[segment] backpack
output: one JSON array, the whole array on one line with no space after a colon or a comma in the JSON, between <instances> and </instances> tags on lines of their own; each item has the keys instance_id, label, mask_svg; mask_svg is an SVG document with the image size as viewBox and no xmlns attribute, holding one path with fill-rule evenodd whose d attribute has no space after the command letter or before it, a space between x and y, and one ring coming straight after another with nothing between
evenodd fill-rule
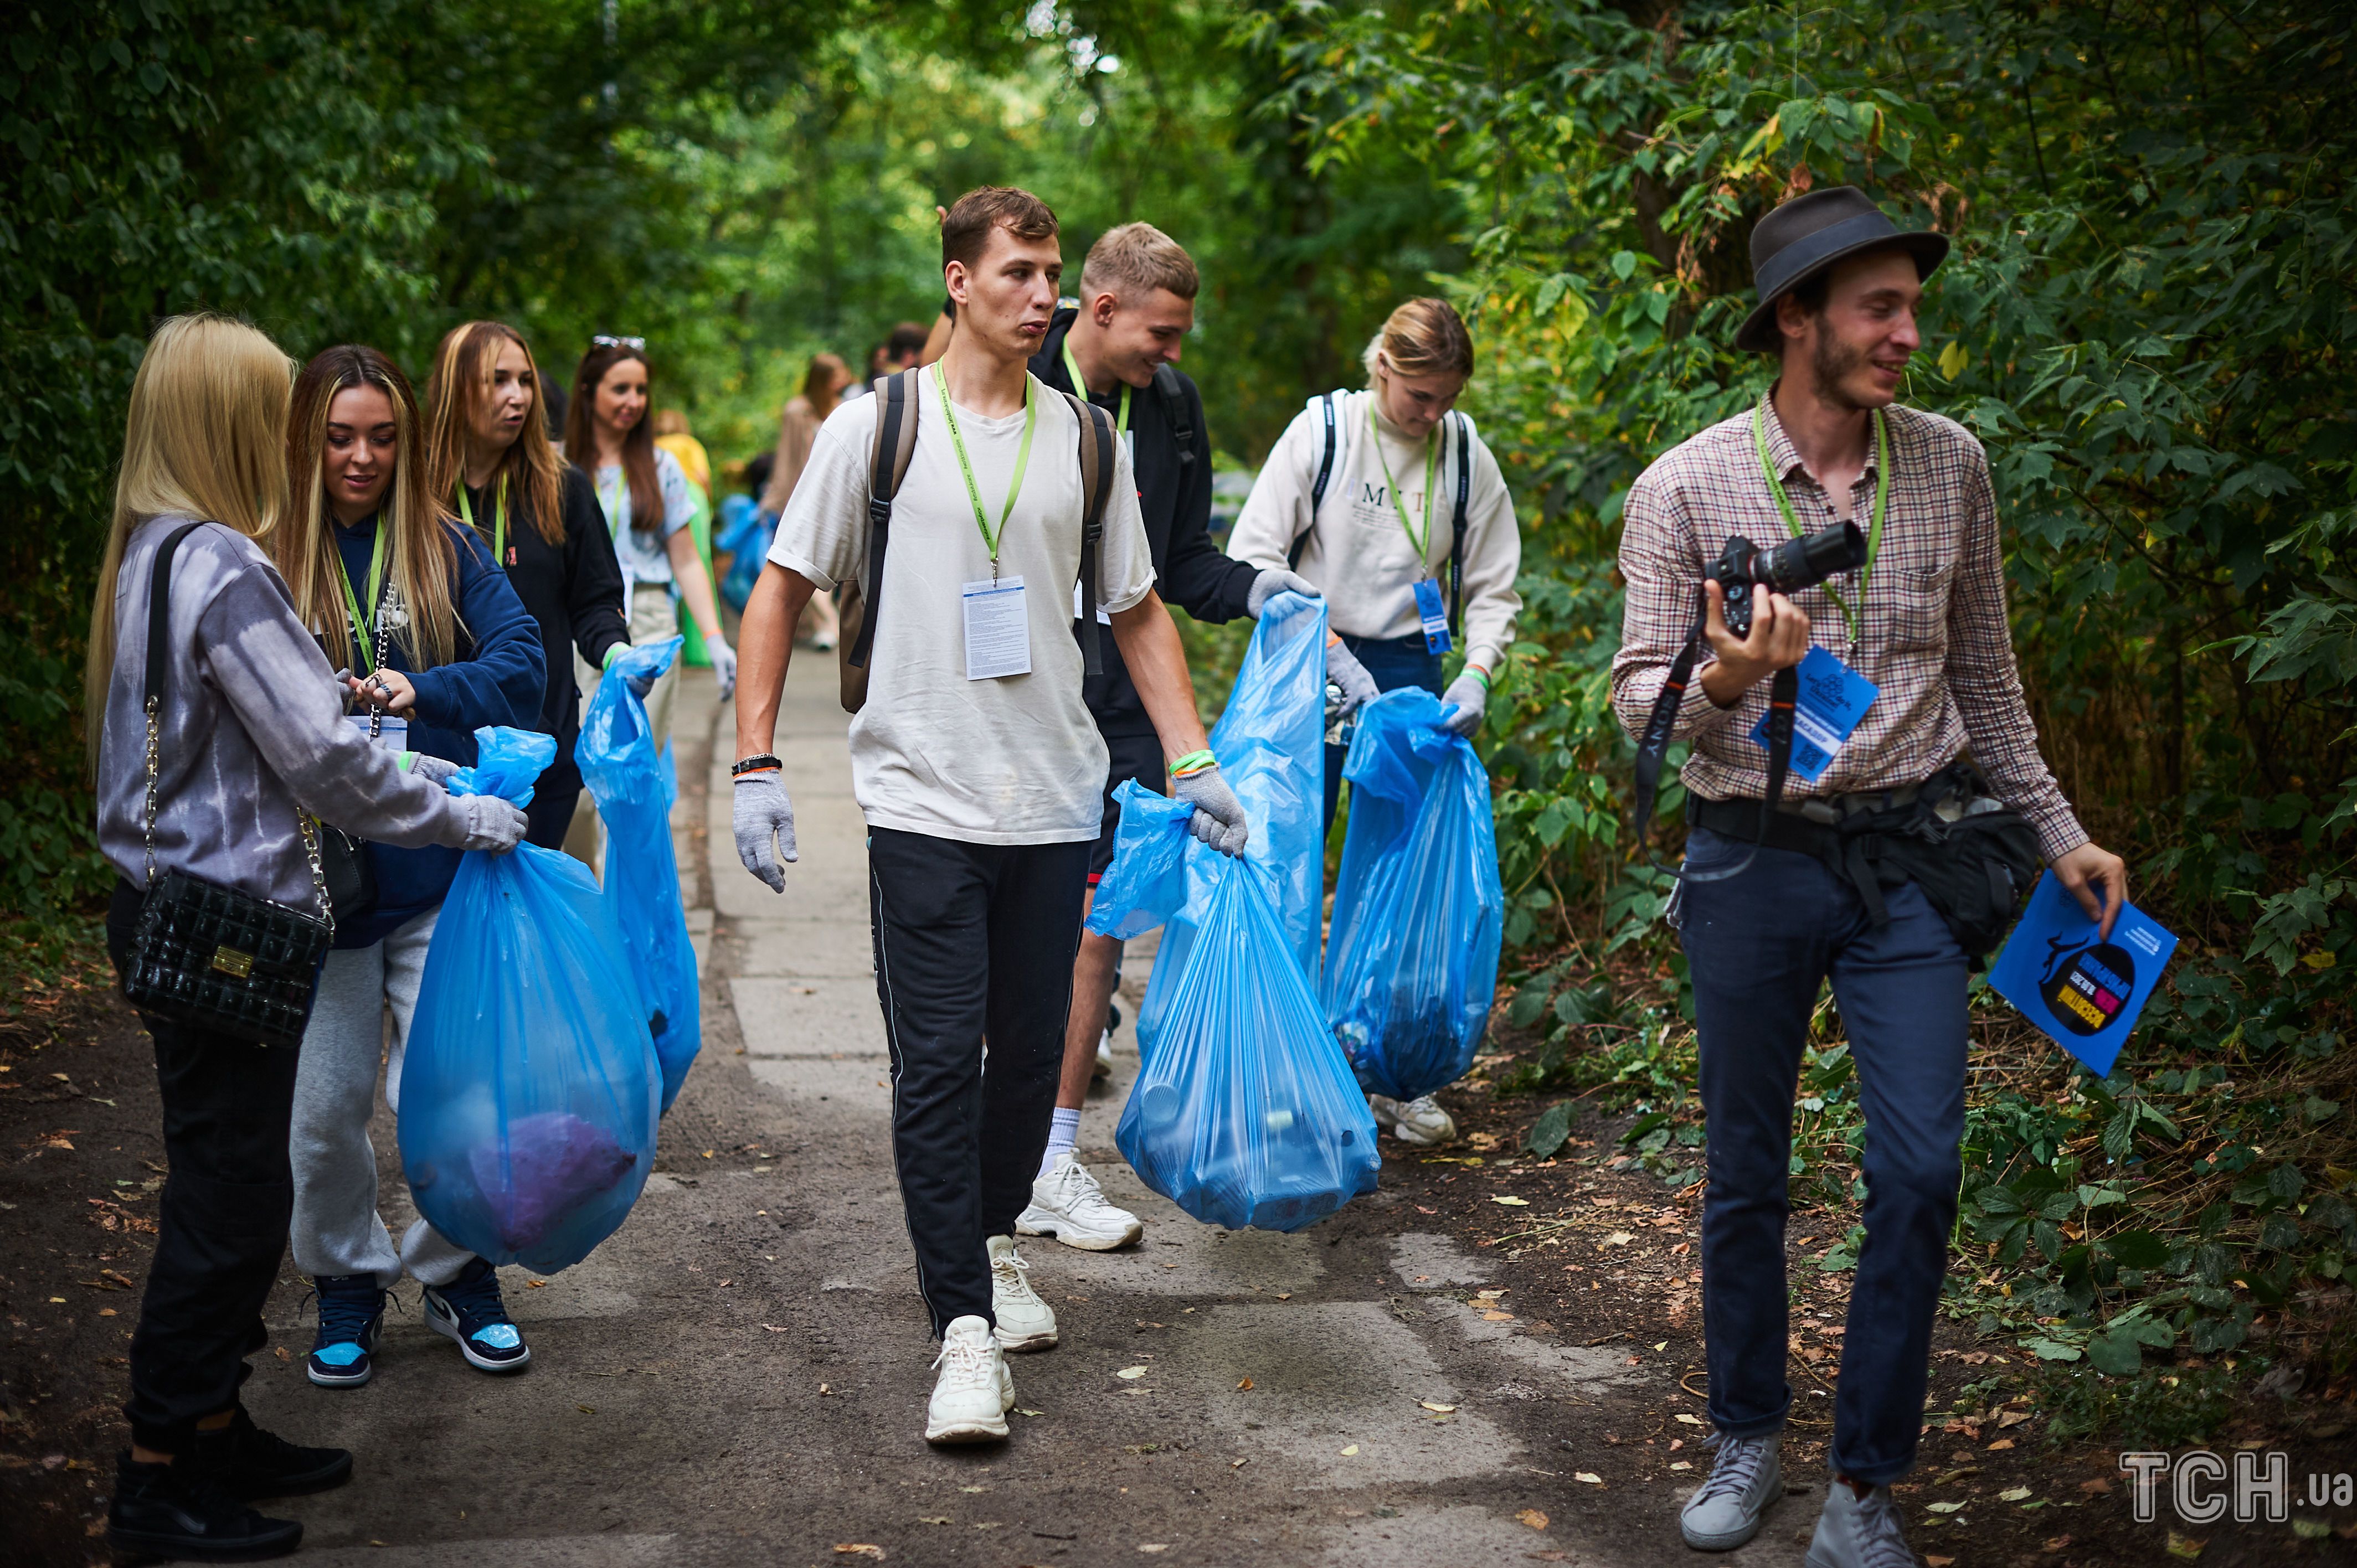
<instances>
[{"instance_id":1,"label":"backpack","mask_svg":"<svg viewBox=\"0 0 2357 1568\"><path fill-rule=\"evenodd\" d=\"M1448 622L1453 639L1461 639L1461 573L1465 535L1469 513L1471 435L1464 415L1452 412L1443 421L1441 464L1446 469L1448 430L1456 429L1459 454L1453 514L1452 542L1448 564L1446 588L1449 607ZM1312 526L1295 539L1287 553L1287 567L1296 571L1316 525L1316 517L1329 486L1339 446L1335 393L1329 392L1316 400L1323 413L1323 446L1318 469L1312 486Z\"/></svg>"},{"instance_id":2,"label":"backpack","mask_svg":"<svg viewBox=\"0 0 2357 1568\"><path fill-rule=\"evenodd\" d=\"M838 650L840 701L845 712L857 714L866 699L875 627L878 617L893 502L913 459L921 368L912 367L875 381L879 411L871 454L870 537L868 566L863 579L846 580L842 585ZM1101 675L1103 667L1096 615L1099 550L1115 463L1112 423L1101 410L1062 393L1082 419L1078 444L1083 494L1083 526L1080 578L1083 610L1076 632L1082 644L1086 676Z\"/></svg>"}]
</instances>

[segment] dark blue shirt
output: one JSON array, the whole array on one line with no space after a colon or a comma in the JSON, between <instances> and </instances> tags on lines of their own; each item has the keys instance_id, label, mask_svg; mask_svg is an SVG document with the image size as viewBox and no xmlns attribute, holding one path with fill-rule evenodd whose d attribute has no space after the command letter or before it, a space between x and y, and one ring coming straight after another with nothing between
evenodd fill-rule
<instances>
[{"instance_id":1,"label":"dark blue shirt","mask_svg":"<svg viewBox=\"0 0 2357 1568\"><path fill-rule=\"evenodd\" d=\"M478 755L473 731L483 725L536 728L545 690L544 657L537 624L472 532L452 523L445 529L458 555L454 597L459 618L454 660L438 668L416 669L398 630L387 639L385 667L407 675L416 691L415 707L408 715L408 749L471 767ZM339 923L334 945L339 949L366 948L442 901L457 868L460 852L444 847L400 848L371 842L367 847L379 890L375 912L366 919ZM338 524L335 536L345 570L358 595L365 596L378 523L372 517L350 529ZM345 647L328 649L330 661L364 674L372 661L357 656L346 627Z\"/></svg>"}]
</instances>

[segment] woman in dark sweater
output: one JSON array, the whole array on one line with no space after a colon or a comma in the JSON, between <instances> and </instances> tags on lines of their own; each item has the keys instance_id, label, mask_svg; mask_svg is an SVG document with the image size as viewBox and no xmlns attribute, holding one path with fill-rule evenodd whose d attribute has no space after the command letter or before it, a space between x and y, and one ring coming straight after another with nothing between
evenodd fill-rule
<instances>
[{"instance_id":1,"label":"woman in dark sweater","mask_svg":"<svg viewBox=\"0 0 2357 1568\"><path fill-rule=\"evenodd\" d=\"M425 450L432 490L471 525L539 627L546 687L535 726L557 739L557 758L539 779L528 809L530 843L560 849L584 783L574 757L580 707L573 650L595 671L629 643L620 568L592 482L556 453L538 404L543 381L522 337L500 322L477 321L454 328L441 341L428 391Z\"/></svg>"},{"instance_id":2,"label":"woman in dark sweater","mask_svg":"<svg viewBox=\"0 0 2357 1568\"><path fill-rule=\"evenodd\" d=\"M349 685L365 707L350 720L379 744L464 766L475 762L479 725L529 726L538 720L544 686L542 647L533 620L476 537L448 516L427 483L415 405L402 373L372 349L345 346L321 353L296 378L288 434L290 512L271 541L292 599L333 662L358 672ZM318 1291L318 1338L306 1369L314 1384L344 1388L366 1382L388 1287L407 1269L425 1287L425 1319L487 1371L520 1369L529 1355L506 1315L492 1266L416 1220L396 1249L378 1212L379 1180L369 1129L382 1058L387 1101L397 1109L404 1047L438 911L460 862L455 850L365 845L378 892L373 911L339 920L298 1058L290 1148L296 1184L292 1238L296 1263ZM382 1020L389 1010L393 1026L387 1053Z\"/></svg>"}]
</instances>

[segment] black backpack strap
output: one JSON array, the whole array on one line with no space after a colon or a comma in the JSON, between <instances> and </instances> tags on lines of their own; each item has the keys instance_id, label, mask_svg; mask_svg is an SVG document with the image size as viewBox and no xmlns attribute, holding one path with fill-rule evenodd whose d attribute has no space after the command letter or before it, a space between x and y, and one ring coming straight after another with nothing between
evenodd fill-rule
<instances>
[{"instance_id":1,"label":"black backpack strap","mask_svg":"<svg viewBox=\"0 0 2357 1568\"><path fill-rule=\"evenodd\" d=\"M1103 674L1103 663L1097 616L1101 546L1104 513L1116 470L1114 427L1109 416L1084 399L1066 393L1080 421L1078 449L1083 492L1082 531L1080 572L1081 596L1079 630L1087 677Z\"/></svg>"},{"instance_id":2,"label":"black backpack strap","mask_svg":"<svg viewBox=\"0 0 2357 1568\"><path fill-rule=\"evenodd\" d=\"M1462 642L1461 575L1469 506L1469 475L1472 465L1470 428L1463 413L1451 413L1448 423L1454 425L1458 434L1458 463L1453 520L1452 541L1448 569L1448 590L1449 601L1449 626L1453 640Z\"/></svg>"},{"instance_id":3,"label":"black backpack strap","mask_svg":"<svg viewBox=\"0 0 2357 1568\"><path fill-rule=\"evenodd\" d=\"M1178 373L1168 362L1157 365L1152 383L1160 399L1178 449L1181 483L1190 477L1197 458L1193 447L1196 433L1189 402Z\"/></svg>"},{"instance_id":4,"label":"black backpack strap","mask_svg":"<svg viewBox=\"0 0 2357 1568\"><path fill-rule=\"evenodd\" d=\"M1339 444L1335 394L1329 392L1319 399L1323 417L1323 446L1319 467L1313 484L1312 499L1312 517L1310 528L1296 538L1288 551L1288 567L1297 570L1309 537L1317 527L1317 516L1330 480Z\"/></svg>"},{"instance_id":5,"label":"black backpack strap","mask_svg":"<svg viewBox=\"0 0 2357 1568\"><path fill-rule=\"evenodd\" d=\"M913 368L877 380L879 414L871 456L871 493L868 504L870 540L864 609L857 637L848 660L853 667L866 668L878 622L893 501L913 456L919 396L918 370Z\"/></svg>"}]
</instances>

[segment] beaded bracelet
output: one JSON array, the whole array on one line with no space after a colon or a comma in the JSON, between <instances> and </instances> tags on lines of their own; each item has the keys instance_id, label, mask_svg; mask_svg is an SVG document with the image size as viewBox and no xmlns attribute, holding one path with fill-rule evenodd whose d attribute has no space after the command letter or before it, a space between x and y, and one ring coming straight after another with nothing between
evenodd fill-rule
<instances>
[{"instance_id":1,"label":"beaded bracelet","mask_svg":"<svg viewBox=\"0 0 2357 1568\"><path fill-rule=\"evenodd\" d=\"M1169 766L1169 772L1173 778L1184 777L1210 769L1218 766L1214 755L1207 748L1189 753L1174 760Z\"/></svg>"}]
</instances>

